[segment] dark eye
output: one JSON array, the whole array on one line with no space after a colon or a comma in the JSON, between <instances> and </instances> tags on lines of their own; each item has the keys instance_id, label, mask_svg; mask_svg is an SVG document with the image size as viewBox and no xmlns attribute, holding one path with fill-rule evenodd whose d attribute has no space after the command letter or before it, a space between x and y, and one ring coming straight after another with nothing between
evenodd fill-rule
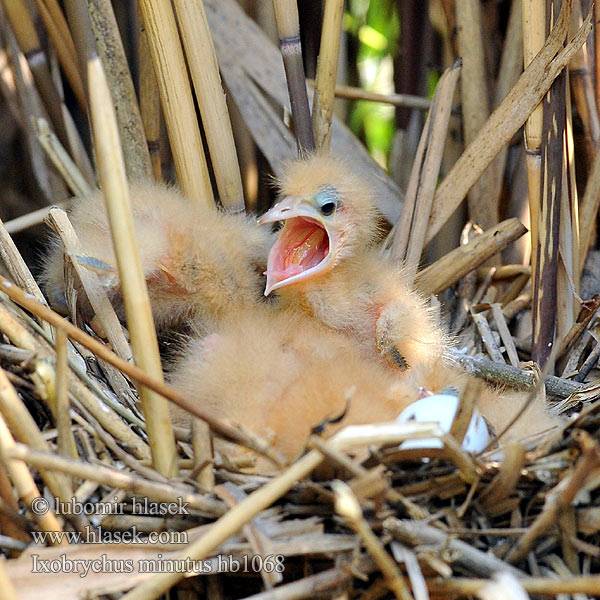
<instances>
[{"instance_id":1,"label":"dark eye","mask_svg":"<svg viewBox=\"0 0 600 600\"><path fill-rule=\"evenodd\" d=\"M330 216L337 210L339 203L337 190L331 186L325 186L319 190L315 197L315 204L320 213L325 216Z\"/></svg>"},{"instance_id":2,"label":"dark eye","mask_svg":"<svg viewBox=\"0 0 600 600\"><path fill-rule=\"evenodd\" d=\"M336 203L332 201L328 201L318 207L321 213L325 216L329 216L334 213L337 207Z\"/></svg>"}]
</instances>

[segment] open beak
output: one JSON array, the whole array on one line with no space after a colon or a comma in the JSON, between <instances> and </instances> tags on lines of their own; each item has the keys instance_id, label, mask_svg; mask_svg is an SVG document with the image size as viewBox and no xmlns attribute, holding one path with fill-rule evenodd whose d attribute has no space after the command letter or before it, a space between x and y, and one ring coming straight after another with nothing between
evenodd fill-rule
<instances>
[{"instance_id":1,"label":"open beak","mask_svg":"<svg viewBox=\"0 0 600 600\"><path fill-rule=\"evenodd\" d=\"M294 283L307 280L328 270L333 264L333 250L338 237L332 224L324 219L314 207L309 199L289 196L283 199L275 205L257 221L260 225L284 220L284 225L277 240L269 252L266 275L267 282L264 294L268 296L272 291Z\"/></svg>"}]
</instances>

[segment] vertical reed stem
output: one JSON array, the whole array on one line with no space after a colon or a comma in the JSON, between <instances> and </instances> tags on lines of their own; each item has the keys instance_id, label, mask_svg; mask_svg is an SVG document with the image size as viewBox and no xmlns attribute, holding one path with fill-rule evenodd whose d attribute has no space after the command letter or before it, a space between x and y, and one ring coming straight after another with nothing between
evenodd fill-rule
<instances>
[{"instance_id":1,"label":"vertical reed stem","mask_svg":"<svg viewBox=\"0 0 600 600\"><path fill-rule=\"evenodd\" d=\"M316 148L326 152L330 149L330 133L338 62L341 27L344 5L344 0L326 0L323 23L313 103L312 118Z\"/></svg>"},{"instance_id":2,"label":"vertical reed stem","mask_svg":"<svg viewBox=\"0 0 600 600\"><path fill-rule=\"evenodd\" d=\"M300 154L312 152L315 148L315 144L308 101L302 56L302 51L300 38L298 8L295 0L273 0L274 8L278 31L281 51L285 69L295 131Z\"/></svg>"},{"instance_id":3,"label":"vertical reed stem","mask_svg":"<svg viewBox=\"0 0 600 600\"><path fill-rule=\"evenodd\" d=\"M213 195L200 133L198 125L184 57L170 0L140 0L139 4L145 26L164 113L179 184L185 196L193 201L206 203L210 205L214 203Z\"/></svg>"},{"instance_id":4,"label":"vertical reed stem","mask_svg":"<svg viewBox=\"0 0 600 600\"><path fill-rule=\"evenodd\" d=\"M121 149L118 138L118 131L110 94L99 57L94 57L88 64L88 78L90 86L90 108L99 179L104 195L116 256L134 357L137 365L154 377L162 380L162 370L149 300L139 252L136 246L132 214ZM155 469L166 477L175 475L177 467L177 458L174 437L167 402L164 398L140 385L139 390L147 426L148 437Z\"/></svg>"},{"instance_id":5,"label":"vertical reed stem","mask_svg":"<svg viewBox=\"0 0 600 600\"><path fill-rule=\"evenodd\" d=\"M562 192L564 145L564 135L566 115L566 75L564 69L553 83L543 102L543 131L541 151L542 165L542 174L539 221L539 240L537 248L537 268L534 274L533 303L533 334L532 357L543 369L551 353L554 344L557 304L557 278L559 255L560 212ZM547 19L552 25L558 12L560 0L552 0L551 9Z\"/></svg>"}]
</instances>

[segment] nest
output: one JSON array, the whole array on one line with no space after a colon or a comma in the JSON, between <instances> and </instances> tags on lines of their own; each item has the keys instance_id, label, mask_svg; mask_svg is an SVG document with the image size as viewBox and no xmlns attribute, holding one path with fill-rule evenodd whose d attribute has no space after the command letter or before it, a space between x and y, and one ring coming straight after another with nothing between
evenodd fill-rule
<instances>
[{"instance_id":1,"label":"nest","mask_svg":"<svg viewBox=\"0 0 600 600\"><path fill-rule=\"evenodd\" d=\"M565 415L565 426L516 443L503 444L501 431L491 448L475 456L460 447L474 410L477 386L467 389L451 432L427 423L356 426L331 437L314 433L301 457L287 465L258 433L211 417L164 384L151 359L139 368L128 360L129 341L109 303L94 307L111 345L95 333L95 323L72 323L51 311L9 234L24 227L21 219L0 227L0 251L8 277L0 276L0 499L0 548L7 559L0 562L0 579L6 598L34 599L42 588L50 598L111 597L154 599L172 588L177 597L251 598L376 597L419 598L517 598L532 595L596 595L600 585L599 431L597 313L600 303L596 250L587 255L598 207L598 157L587 167L581 227L573 219L561 234L559 290L547 283L560 254L541 234L535 240L534 283L530 266L489 261L527 231L515 217L479 230L471 224L462 229L462 244L423 269L419 264L424 248L553 84L565 65L575 60L590 30L589 18L564 47L572 5L566 0L552 35L510 92L435 189L444 140L460 66L457 62L441 78L399 217L397 185L370 160L360 142L334 119L332 147L343 148L358 172L377 187L381 213L393 224L384 247L414 270L415 286L434 301L457 345L448 357L459 367L493 384L530 391L530 398L544 396L555 413ZM221 73L245 122L276 174L283 158L296 154L296 142L279 116L288 94L279 56L233 2L206 1L206 14L177 3L183 39L186 23L210 28ZM41 118L51 110L32 65L40 95L27 90L26 39L7 3L11 26L3 23L0 36L12 62L2 65L3 96L34 149L30 164L54 202L66 196L63 179L75 194L85 194L94 175L71 137L73 161ZM64 57L61 66L78 101L91 111L99 179L110 203L124 179L114 118L97 107L116 104L126 116L139 110L133 91L113 94L119 82L106 82L97 57L84 36L71 51L69 31L56 4L50 16L40 11L46 27L61 24L51 43L88 60L89 104L78 69ZM239 208L240 191L226 187L229 148L213 148L214 140L229 137L206 124L219 120L217 92L197 91L221 204L232 211ZM190 428L174 428L176 455L168 454L168 431L144 420L135 384L186 408L201 418ZM139 150L160 137L159 114L146 124L146 140L120 121L128 176L160 171L160 157ZM220 436L266 456L281 468L271 477L254 474L251 457L211 452L211 436ZM198 181L195 165L183 165L184 148L173 134L171 145L180 184L188 195L213 194L209 179ZM171 18L149 1L141 7L153 57ZM119 39L110 11L95 1L90 4L95 38ZM53 209L49 221L65 243L66 256L78 254L65 214ZM144 345L154 334L143 321L128 326L134 347ZM570 290L580 278L573 256L588 260L578 303ZM125 57L103 46L102 62L107 73ZM403 440L437 438L438 448L401 448ZM306 115L293 114L299 141L308 144ZM550 173L564 170L562 152L540 179L551 190ZM557 310L573 314L555 341ZM69 277L78 278L87 294L95 291L73 262ZM571 186L570 202L578 203L568 155L564 176ZM586 144L592 117L577 106ZM293 11L280 19L282 37L289 40ZM122 278L124 296L137 294L135 278ZM186 54L193 79L198 58L186 41ZM168 125L186 130L185 120L178 124L164 104ZM555 212L543 204L541 210L552 230ZM198 147L198 156L204 156L196 116L192 112ZM527 319L532 312L540 325L533 338ZM589 83L577 69L571 76L584 90ZM564 107L557 101L545 110L559 117ZM155 82L151 82L143 97L157 99ZM160 89L172 103L181 89ZM523 364L533 358L547 364L542 370ZM113 201L117 224L128 219ZM564 113L557 139L568 134ZM187 70L182 62L177 75L187 82ZM455 18L466 19L459 2ZM41 147L58 170L51 169Z\"/></svg>"}]
</instances>

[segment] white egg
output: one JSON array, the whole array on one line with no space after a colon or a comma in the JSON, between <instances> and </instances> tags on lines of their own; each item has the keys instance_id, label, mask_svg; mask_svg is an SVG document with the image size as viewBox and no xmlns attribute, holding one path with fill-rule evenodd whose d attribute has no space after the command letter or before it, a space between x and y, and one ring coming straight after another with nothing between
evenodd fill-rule
<instances>
[{"instance_id":1,"label":"white egg","mask_svg":"<svg viewBox=\"0 0 600 600\"><path fill-rule=\"evenodd\" d=\"M449 432L457 411L459 399L454 393L443 393L425 397L416 401L401 412L396 421L400 423L412 422L436 422L444 431ZM468 452L479 452L486 448L491 440L485 420L475 408L461 447ZM408 440L399 445L402 449L419 448L440 448L444 445L439 439L433 438L428 439Z\"/></svg>"}]
</instances>

